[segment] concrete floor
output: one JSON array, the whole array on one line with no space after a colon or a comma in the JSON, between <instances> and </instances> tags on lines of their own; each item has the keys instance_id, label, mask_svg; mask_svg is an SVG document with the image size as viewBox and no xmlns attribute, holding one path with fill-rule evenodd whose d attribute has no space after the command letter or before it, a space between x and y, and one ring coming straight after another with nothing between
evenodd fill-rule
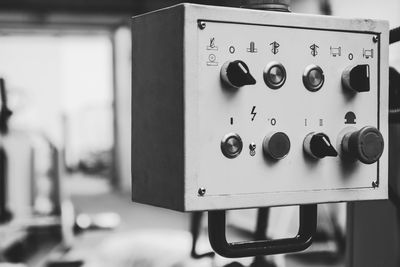
<instances>
[{"instance_id":1,"label":"concrete floor","mask_svg":"<svg viewBox=\"0 0 400 267\"><path fill-rule=\"evenodd\" d=\"M65 180L64 188L70 192L76 215L84 213L90 215L112 212L120 216L120 225L114 230L93 230L85 231L73 238L71 250L54 253L61 259L72 262L85 261L85 267L128 267L143 266L148 267L155 266L159 267L184 266L218 267L234 261L217 256L212 260L208 259L194 260L190 259L191 237L189 232L190 214L181 213L131 202L130 193L113 192L108 184L108 179L84 176L77 174ZM279 267L310 267L314 266L323 267L341 267L345 264L341 261L329 264L328 260L303 257L299 254L286 256L273 256L272 259L279 263ZM205 220L204 225L198 244L199 253L211 251L208 238ZM237 260L246 266L250 266L252 258ZM233 239L239 237L232 234Z\"/></svg>"},{"instance_id":2,"label":"concrete floor","mask_svg":"<svg viewBox=\"0 0 400 267\"><path fill-rule=\"evenodd\" d=\"M121 216L121 223L117 229L110 231L89 231L75 237L73 249L66 254L65 258L72 259L85 259L88 263L84 266L99 266L99 261L116 266L142 266L133 264L137 258L148 254L150 258L162 258L166 256L156 251L166 251L169 255L176 253L186 265L195 266L222 266L230 261L219 257L213 262L209 260L203 260L196 262L191 261L189 256L190 242L191 238L188 232L190 219L188 214L171 211L131 202L129 194L125 194L109 192L101 192L103 193L90 195L76 194L71 197L75 207L76 213L85 213L92 214L104 212L115 212ZM345 265L342 261L330 264L323 264L320 260L312 262L292 256L276 258L278 262L286 262L281 266L288 267L318 266L323 267L341 267ZM205 228L199 241L199 250L206 251L210 249L207 236L207 231ZM239 260L249 266L251 259ZM164 262L146 266L166 266ZM111 263L116 258L120 259ZM121 260L124 256L127 260Z\"/></svg>"}]
</instances>

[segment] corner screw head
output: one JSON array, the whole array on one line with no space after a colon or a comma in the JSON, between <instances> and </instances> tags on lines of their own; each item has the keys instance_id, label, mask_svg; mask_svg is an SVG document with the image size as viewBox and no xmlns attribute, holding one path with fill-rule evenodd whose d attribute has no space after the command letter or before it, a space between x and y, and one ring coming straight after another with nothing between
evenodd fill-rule
<instances>
[{"instance_id":1,"label":"corner screw head","mask_svg":"<svg viewBox=\"0 0 400 267\"><path fill-rule=\"evenodd\" d=\"M379 187L379 183L377 181L373 181L372 183L372 187L375 188Z\"/></svg>"},{"instance_id":2,"label":"corner screw head","mask_svg":"<svg viewBox=\"0 0 400 267\"><path fill-rule=\"evenodd\" d=\"M372 39L374 43L377 43L379 41L379 37L378 36L374 36Z\"/></svg>"},{"instance_id":3,"label":"corner screw head","mask_svg":"<svg viewBox=\"0 0 400 267\"><path fill-rule=\"evenodd\" d=\"M206 192L206 189L204 188L199 188L198 191L198 195L200 196L204 196Z\"/></svg>"},{"instance_id":4,"label":"corner screw head","mask_svg":"<svg viewBox=\"0 0 400 267\"><path fill-rule=\"evenodd\" d=\"M206 23L203 21L198 21L198 26L200 30L202 30L206 28Z\"/></svg>"}]
</instances>

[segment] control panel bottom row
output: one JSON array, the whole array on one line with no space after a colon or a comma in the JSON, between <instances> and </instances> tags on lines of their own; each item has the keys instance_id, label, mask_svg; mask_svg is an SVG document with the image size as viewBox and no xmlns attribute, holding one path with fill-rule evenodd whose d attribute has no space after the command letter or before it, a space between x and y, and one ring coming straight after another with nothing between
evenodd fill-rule
<instances>
[{"instance_id":1,"label":"control panel bottom row","mask_svg":"<svg viewBox=\"0 0 400 267\"><path fill-rule=\"evenodd\" d=\"M378 161L382 154L384 149L384 140L382 135L378 129L370 126L366 126L361 129L346 133L341 140L341 149L344 157L348 159L358 160L365 164L372 164ZM332 144L328 135L322 132L312 132L305 136L303 143L303 149L306 155L313 159L322 159L326 157L336 157L340 155ZM282 160L290 153L291 143L288 135L283 132L271 132L264 137L262 144L263 154L269 159L273 161ZM221 141L221 151L226 158L233 159L237 157L241 154L243 147L243 142L239 134L235 133L230 133L225 135ZM249 143L250 154L255 153L256 144Z\"/></svg>"}]
</instances>

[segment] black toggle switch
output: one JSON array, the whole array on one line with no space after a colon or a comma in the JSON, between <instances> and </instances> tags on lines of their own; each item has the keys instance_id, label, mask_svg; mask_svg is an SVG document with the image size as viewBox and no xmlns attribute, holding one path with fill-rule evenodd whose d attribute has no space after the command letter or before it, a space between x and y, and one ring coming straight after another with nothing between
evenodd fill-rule
<instances>
[{"instance_id":1,"label":"black toggle switch","mask_svg":"<svg viewBox=\"0 0 400 267\"><path fill-rule=\"evenodd\" d=\"M321 159L327 157L337 157L338 155L337 151L336 150L331 143L329 138L326 134L322 133L310 133L305 138L303 143L303 147L307 154L314 158L319 159Z\"/></svg>"},{"instance_id":2,"label":"black toggle switch","mask_svg":"<svg viewBox=\"0 0 400 267\"><path fill-rule=\"evenodd\" d=\"M368 64L361 64L363 65L359 65L351 66L345 69L342 74L342 84L344 88L353 92L366 92L370 91L370 68Z\"/></svg>"},{"instance_id":3,"label":"black toggle switch","mask_svg":"<svg viewBox=\"0 0 400 267\"><path fill-rule=\"evenodd\" d=\"M343 138L342 143L342 148L345 154L353 158L357 159L363 163L368 164L374 163L379 160L383 152L384 148L384 140L382 135L378 129L374 127L368 126L358 131L351 132L346 134Z\"/></svg>"},{"instance_id":4,"label":"black toggle switch","mask_svg":"<svg viewBox=\"0 0 400 267\"><path fill-rule=\"evenodd\" d=\"M248 67L244 62L240 60L236 60L231 62L229 61L224 64L221 69L221 78L225 83L226 84L231 87L238 88L247 85L251 85L256 84L256 81L253 76L252 76Z\"/></svg>"}]
</instances>

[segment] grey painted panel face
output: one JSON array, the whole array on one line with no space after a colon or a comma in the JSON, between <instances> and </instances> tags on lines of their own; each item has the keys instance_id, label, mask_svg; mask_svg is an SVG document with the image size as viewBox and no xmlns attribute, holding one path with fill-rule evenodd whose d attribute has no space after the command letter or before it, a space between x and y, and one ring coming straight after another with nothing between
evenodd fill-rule
<instances>
[{"instance_id":1,"label":"grey painted panel face","mask_svg":"<svg viewBox=\"0 0 400 267\"><path fill-rule=\"evenodd\" d=\"M148 113L159 112L161 107L165 107L163 116L152 116L152 128L171 127L168 131L181 133L172 137L173 143L168 144L169 150L164 150L162 157L156 156L164 146L158 140L168 141L160 131L149 134L142 130L136 131L132 144L144 148L140 140L154 142L136 167L143 172L153 173L146 178L138 172L134 178L134 197L136 201L185 211L244 208L362 200L387 198L387 151L386 147L378 163L364 164L358 161L344 160L341 142L345 134L369 126L378 127L387 145L388 73L388 23L381 21L341 19L330 17L290 14L184 4L142 16L152 16L142 27L133 29L144 33L135 35L144 50L157 49L154 54L164 59L147 61L145 70L137 68L136 79L148 79L152 94L146 93L146 82L136 82L139 98L131 100L136 104L136 120L144 119L146 113L138 112L145 102ZM359 93L347 92L342 86L342 74L350 65L368 65L369 91ZM324 133L339 156L312 159L305 154L313 150L303 140L311 133ZM268 144L268 148L263 149L263 140L277 132L285 133L291 142ZM177 167L175 171L162 164L168 157ZM239 150L237 140L228 137L239 135L242 143ZM264 151L279 155L274 161ZM146 58L132 56L136 64ZM152 78L154 67L158 70L156 79ZM145 57L153 57L154 53L147 52ZM183 17L183 21L175 20L171 14L179 18ZM381 37L378 41L372 41L375 36ZM153 46L145 47L150 40ZM205 24L198 27L201 20ZM266 140L281 140L272 138Z\"/></svg>"},{"instance_id":2,"label":"grey painted panel face","mask_svg":"<svg viewBox=\"0 0 400 267\"><path fill-rule=\"evenodd\" d=\"M338 151L340 148L340 134L346 128L345 119L346 113L352 111L357 115L356 124L351 125L358 129L365 126L378 127L378 65L379 53L369 58L363 57L363 49L378 51L378 45L372 41L373 34L363 34L239 24L207 22L207 28L199 32L199 102L200 129L199 142L200 164L198 182L208 189L208 195L245 194L292 191L325 190L348 188L368 188L377 180L378 164L366 165L357 161L347 166L340 157L325 158L317 161L308 159L303 152L303 140L310 132L322 132L329 136ZM258 83L235 89L221 87L219 70L222 63L239 59L245 61ZM355 94L344 90L341 85L341 74L348 65L369 64L371 88L369 92ZM271 132L284 132L289 136L292 145L289 154L284 159L277 161L268 160L262 153L262 140ZM287 77L285 84L277 90L271 90L263 81L263 69L272 61L276 61L285 66ZM223 136L232 131L240 135L245 148L240 156L232 160L227 159L221 152L219 144ZM303 73L311 63L321 67L326 80L320 90L314 92L306 89L302 81ZM213 39L218 50L212 51L205 48ZM318 54L312 55L310 47L314 44L318 45ZM256 143L255 155L250 154L249 147L250 143ZM216 59L213 66L209 64L209 55L214 55ZM229 52L229 46L234 46L236 50L233 54ZM257 52L249 52L253 43ZM279 42L279 48L274 47L274 42ZM349 59L350 53L354 59Z\"/></svg>"},{"instance_id":3,"label":"grey painted panel face","mask_svg":"<svg viewBox=\"0 0 400 267\"><path fill-rule=\"evenodd\" d=\"M197 31L197 97L194 102L197 109L197 134L191 149L197 151L196 176L186 178L187 184L194 184L206 189L206 194L200 197L187 190L187 209L229 209L268 206L378 199L387 197L387 149L379 162L368 165L345 157L341 144L344 134L369 126L377 128L386 136L387 128L387 90L386 71L381 68L386 65L387 46L375 41L373 37L381 35L381 31L370 32L370 21L364 25L350 20L328 21L323 17L285 15L279 19L279 14L270 14L261 20L251 11L246 15L244 10L238 20L233 19L235 12L221 12L221 18L215 20L211 9L199 8L198 20L203 21L207 27L200 29L187 25L193 31ZM349 65L369 65L370 91L359 93L348 91L342 85L342 74ZM339 155L317 159L310 157L304 149L304 139L311 133L323 133L328 136L332 147ZM280 160L271 159L262 149L265 137L278 132L284 132L290 139L290 152ZM229 61L236 64L240 61L245 63L246 69L257 83L235 88L227 82ZM230 132L239 135L243 143L242 153L234 158L226 157L220 147L221 140ZM285 70L272 74L271 80L284 81L283 85L273 89L265 80L265 69L270 69L272 64L281 64ZM348 120L348 113L357 117ZM378 180L381 188L373 187Z\"/></svg>"}]
</instances>

